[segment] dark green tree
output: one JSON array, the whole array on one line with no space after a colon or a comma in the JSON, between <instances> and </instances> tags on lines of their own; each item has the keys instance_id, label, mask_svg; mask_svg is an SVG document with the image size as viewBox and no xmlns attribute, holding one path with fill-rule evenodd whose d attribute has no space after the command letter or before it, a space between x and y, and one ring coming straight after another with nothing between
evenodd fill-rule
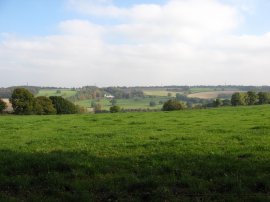
<instances>
[{"instance_id":1,"label":"dark green tree","mask_svg":"<svg viewBox=\"0 0 270 202\"><path fill-rule=\"evenodd\" d=\"M35 114L42 115L47 115L56 114L56 109L55 109L51 99L48 98L44 96L39 96L41 97L37 97L35 100L34 106L34 110Z\"/></svg>"},{"instance_id":2,"label":"dark green tree","mask_svg":"<svg viewBox=\"0 0 270 202\"><path fill-rule=\"evenodd\" d=\"M265 104L269 104L270 102L270 93L264 92L259 92L258 95L258 104L262 104L260 105Z\"/></svg>"},{"instance_id":3,"label":"dark green tree","mask_svg":"<svg viewBox=\"0 0 270 202\"><path fill-rule=\"evenodd\" d=\"M246 102L247 105L255 105L258 101L258 94L257 96L256 92L252 91L248 91L247 93Z\"/></svg>"},{"instance_id":4,"label":"dark green tree","mask_svg":"<svg viewBox=\"0 0 270 202\"><path fill-rule=\"evenodd\" d=\"M224 104L223 103L221 99L217 99L213 101L213 107L220 107Z\"/></svg>"},{"instance_id":5,"label":"dark green tree","mask_svg":"<svg viewBox=\"0 0 270 202\"><path fill-rule=\"evenodd\" d=\"M115 106L110 107L110 112L112 113L116 113L121 111L121 108L120 107L115 105Z\"/></svg>"},{"instance_id":6,"label":"dark green tree","mask_svg":"<svg viewBox=\"0 0 270 202\"><path fill-rule=\"evenodd\" d=\"M34 101L35 103L34 95L24 88L17 88L16 90L15 88L10 99L11 104L12 102L13 109L15 114L26 115L33 114L34 112Z\"/></svg>"},{"instance_id":7,"label":"dark green tree","mask_svg":"<svg viewBox=\"0 0 270 202\"><path fill-rule=\"evenodd\" d=\"M7 108L7 104L0 98L0 113L4 113L2 112Z\"/></svg>"},{"instance_id":8,"label":"dark green tree","mask_svg":"<svg viewBox=\"0 0 270 202\"><path fill-rule=\"evenodd\" d=\"M231 101L232 106L235 106L246 105L246 95L245 93L241 93L237 92L238 93L234 93L232 96Z\"/></svg>"},{"instance_id":9,"label":"dark green tree","mask_svg":"<svg viewBox=\"0 0 270 202\"><path fill-rule=\"evenodd\" d=\"M178 101L173 99L174 100L169 100L164 103L162 110L165 111L171 111L178 110L182 110L186 108L185 106L186 105Z\"/></svg>"},{"instance_id":10,"label":"dark green tree","mask_svg":"<svg viewBox=\"0 0 270 202\"><path fill-rule=\"evenodd\" d=\"M59 114L75 114L79 111L77 111L77 107L74 104L60 96L51 96L50 99L51 100L54 107L56 109L56 113Z\"/></svg>"}]
</instances>

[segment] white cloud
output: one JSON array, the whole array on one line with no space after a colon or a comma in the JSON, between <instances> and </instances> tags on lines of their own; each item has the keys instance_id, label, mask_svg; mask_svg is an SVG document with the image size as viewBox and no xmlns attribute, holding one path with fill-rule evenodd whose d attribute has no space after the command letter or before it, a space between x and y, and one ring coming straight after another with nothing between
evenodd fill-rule
<instances>
[{"instance_id":1,"label":"white cloud","mask_svg":"<svg viewBox=\"0 0 270 202\"><path fill-rule=\"evenodd\" d=\"M34 85L58 85L62 86L101 85L157 85L174 84L178 85L191 84L244 84L267 84L270 62L268 58L270 51L270 33L260 36L237 36L232 33L241 22L242 18L236 8L215 0L169 0L165 5L149 4L134 5L129 8L120 8L114 5L112 1L80 1L69 1L72 7L81 12L104 17L114 17L120 19L121 23L110 25L95 24L89 21L76 19L59 22L59 34L54 36L40 37L25 39L14 36L7 36L0 44L0 69L6 73L0 75L0 85L9 85L30 83Z\"/></svg>"}]
</instances>

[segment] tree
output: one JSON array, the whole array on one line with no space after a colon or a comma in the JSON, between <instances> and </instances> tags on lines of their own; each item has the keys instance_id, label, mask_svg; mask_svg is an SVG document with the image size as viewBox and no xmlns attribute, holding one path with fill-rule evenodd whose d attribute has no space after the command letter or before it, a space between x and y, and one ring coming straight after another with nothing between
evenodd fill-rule
<instances>
[{"instance_id":1,"label":"tree","mask_svg":"<svg viewBox=\"0 0 270 202\"><path fill-rule=\"evenodd\" d=\"M182 109L186 108L184 104L176 100L168 100L168 101L164 103L162 110L165 111L169 111L180 110L184 110Z\"/></svg>"},{"instance_id":2,"label":"tree","mask_svg":"<svg viewBox=\"0 0 270 202\"><path fill-rule=\"evenodd\" d=\"M248 91L247 94L247 100L246 101L247 105L253 105L257 103L258 101L258 96L255 92L251 91Z\"/></svg>"},{"instance_id":3,"label":"tree","mask_svg":"<svg viewBox=\"0 0 270 202\"><path fill-rule=\"evenodd\" d=\"M156 102L154 101L150 101L149 106L151 107L155 107L156 106Z\"/></svg>"},{"instance_id":4,"label":"tree","mask_svg":"<svg viewBox=\"0 0 270 202\"><path fill-rule=\"evenodd\" d=\"M265 104L269 104L270 102L270 93L264 92L259 92L258 95L258 104L262 104L260 105Z\"/></svg>"},{"instance_id":5,"label":"tree","mask_svg":"<svg viewBox=\"0 0 270 202\"><path fill-rule=\"evenodd\" d=\"M238 92L233 94L231 99L231 103L233 106L246 105L246 97L244 93L240 93Z\"/></svg>"},{"instance_id":6,"label":"tree","mask_svg":"<svg viewBox=\"0 0 270 202\"><path fill-rule=\"evenodd\" d=\"M223 104L222 100L218 99L217 99L213 101L213 107L219 107L223 105Z\"/></svg>"},{"instance_id":7,"label":"tree","mask_svg":"<svg viewBox=\"0 0 270 202\"><path fill-rule=\"evenodd\" d=\"M223 106L231 106L231 100L227 99L223 100Z\"/></svg>"},{"instance_id":8,"label":"tree","mask_svg":"<svg viewBox=\"0 0 270 202\"><path fill-rule=\"evenodd\" d=\"M110 107L110 112L112 113L116 113L121 111L121 108L120 107L115 105L115 106Z\"/></svg>"},{"instance_id":9,"label":"tree","mask_svg":"<svg viewBox=\"0 0 270 202\"><path fill-rule=\"evenodd\" d=\"M24 115L32 114L34 113L33 108L34 110L34 101L35 103L34 95L27 90L28 89L21 88L17 88L16 90L15 88L10 99L10 101L12 104L14 111L15 114L22 114L20 115L26 114Z\"/></svg>"},{"instance_id":10,"label":"tree","mask_svg":"<svg viewBox=\"0 0 270 202\"><path fill-rule=\"evenodd\" d=\"M168 93L167 95L168 97L172 97L172 93Z\"/></svg>"},{"instance_id":11,"label":"tree","mask_svg":"<svg viewBox=\"0 0 270 202\"><path fill-rule=\"evenodd\" d=\"M47 115L56 114L56 109L55 109L51 99L48 98L44 96L39 96L41 97L37 97L35 100L34 106L34 110L35 114L42 115Z\"/></svg>"},{"instance_id":12,"label":"tree","mask_svg":"<svg viewBox=\"0 0 270 202\"><path fill-rule=\"evenodd\" d=\"M74 104L60 96L53 96L49 97L52 102L53 105L56 110L56 113L59 114L76 114L78 112L76 106Z\"/></svg>"},{"instance_id":13,"label":"tree","mask_svg":"<svg viewBox=\"0 0 270 202\"><path fill-rule=\"evenodd\" d=\"M0 113L4 113L3 112L7 107L6 101L5 103L0 97Z\"/></svg>"}]
</instances>

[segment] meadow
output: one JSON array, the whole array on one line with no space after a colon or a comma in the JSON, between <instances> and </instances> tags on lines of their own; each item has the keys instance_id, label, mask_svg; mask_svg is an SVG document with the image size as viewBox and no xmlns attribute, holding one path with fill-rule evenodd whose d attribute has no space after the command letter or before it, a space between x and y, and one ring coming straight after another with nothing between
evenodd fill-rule
<instances>
[{"instance_id":1,"label":"meadow","mask_svg":"<svg viewBox=\"0 0 270 202\"><path fill-rule=\"evenodd\" d=\"M40 90L38 94L35 96L44 96L48 97L53 96L61 96L65 98L67 98L75 95L76 93L77 92L69 89L59 89L60 92L58 94L57 89L43 89L41 90Z\"/></svg>"},{"instance_id":2,"label":"meadow","mask_svg":"<svg viewBox=\"0 0 270 202\"><path fill-rule=\"evenodd\" d=\"M7 201L173 201L270 201L270 105L247 107L234 107L203 110L191 110L170 112L99 114L71 115L59 116L0 116L0 201Z\"/></svg>"},{"instance_id":3,"label":"meadow","mask_svg":"<svg viewBox=\"0 0 270 202\"><path fill-rule=\"evenodd\" d=\"M161 109L163 105L162 103L158 103L161 101L164 102L171 98L168 97L155 97L151 98L139 98L121 99L117 99L117 101L116 105L118 105L123 109ZM101 99L100 101L88 99L89 100L83 100L75 102L76 105L79 105L83 107L87 107L87 108L91 107L91 102L94 101L101 104L103 110L109 110L112 105L110 101L110 99ZM151 102L149 101L154 101L156 104L156 106L150 107L149 103Z\"/></svg>"}]
</instances>

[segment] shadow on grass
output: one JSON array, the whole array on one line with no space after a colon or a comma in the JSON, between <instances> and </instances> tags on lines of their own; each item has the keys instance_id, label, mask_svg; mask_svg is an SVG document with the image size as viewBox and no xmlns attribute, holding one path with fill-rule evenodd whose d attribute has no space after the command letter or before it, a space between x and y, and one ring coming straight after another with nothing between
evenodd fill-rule
<instances>
[{"instance_id":1,"label":"shadow on grass","mask_svg":"<svg viewBox=\"0 0 270 202\"><path fill-rule=\"evenodd\" d=\"M263 161L255 158L250 154L244 154L233 157L226 157L213 154L205 155L186 155L182 156L173 154L160 154L149 156L142 155L128 158L109 158L92 156L85 152L77 153L59 151L48 153L22 153L6 150L0 151L0 200L15 201L19 200L26 201L148 201L265 201L270 200L269 196L270 192L270 160Z\"/></svg>"}]
</instances>

